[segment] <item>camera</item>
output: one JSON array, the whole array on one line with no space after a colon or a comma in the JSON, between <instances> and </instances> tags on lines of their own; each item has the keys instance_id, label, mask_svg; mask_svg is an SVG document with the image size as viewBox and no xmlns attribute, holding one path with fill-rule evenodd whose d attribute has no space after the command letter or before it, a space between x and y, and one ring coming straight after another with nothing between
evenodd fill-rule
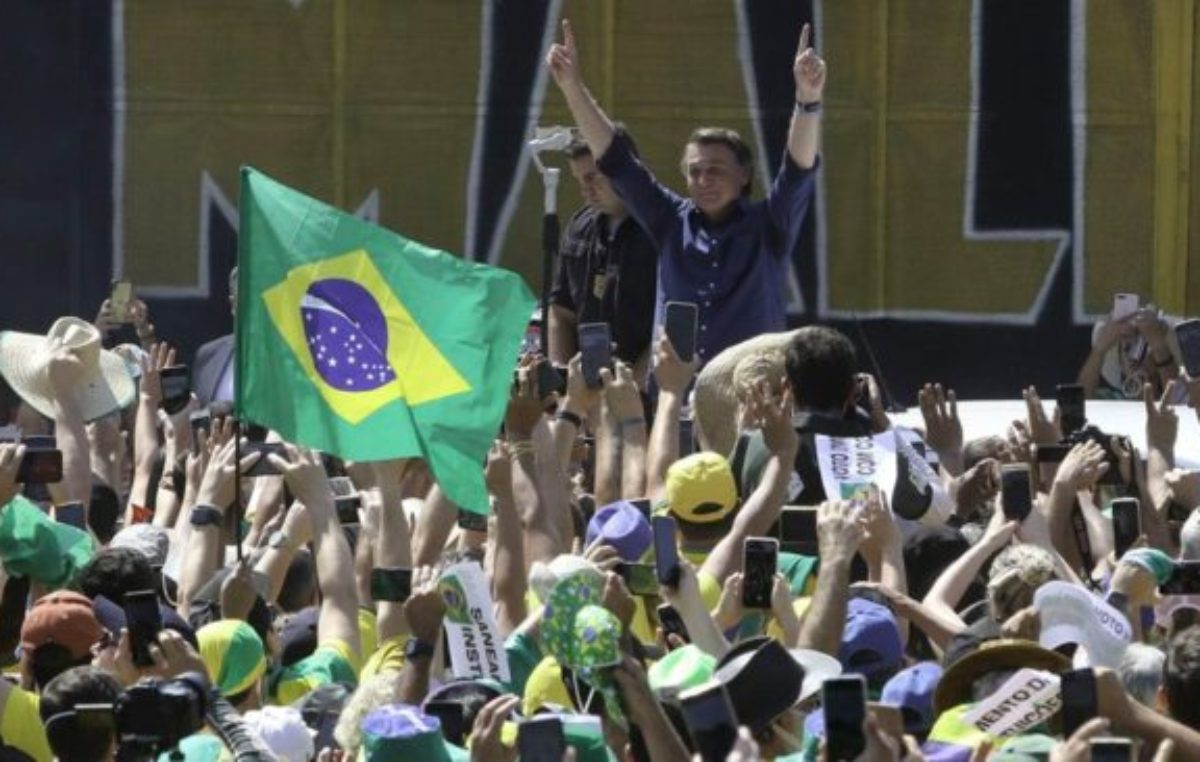
<instances>
[{"instance_id":1,"label":"camera","mask_svg":"<svg viewBox=\"0 0 1200 762\"><path fill-rule=\"evenodd\" d=\"M1104 452L1109 468L1099 481L1102 485L1118 485L1122 483L1119 468L1119 463L1112 444L1118 435L1106 434L1092 424L1064 435L1059 444L1040 446L1038 450L1038 462L1043 463L1061 462L1069 451L1076 445L1090 441L1100 445Z\"/></svg>"},{"instance_id":2,"label":"camera","mask_svg":"<svg viewBox=\"0 0 1200 762\"><path fill-rule=\"evenodd\" d=\"M182 739L203 729L208 708L208 690L205 678L197 673L186 673L176 679L144 678L129 688L118 698L115 708L116 729L119 742L117 760L155 759L159 753L175 748Z\"/></svg>"}]
</instances>

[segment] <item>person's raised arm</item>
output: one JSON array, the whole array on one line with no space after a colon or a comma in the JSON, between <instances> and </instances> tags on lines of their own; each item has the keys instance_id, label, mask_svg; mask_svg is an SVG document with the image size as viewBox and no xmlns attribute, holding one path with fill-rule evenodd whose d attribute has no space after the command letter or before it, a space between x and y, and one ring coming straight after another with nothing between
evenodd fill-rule
<instances>
[{"instance_id":1,"label":"person's raised arm","mask_svg":"<svg viewBox=\"0 0 1200 762\"><path fill-rule=\"evenodd\" d=\"M966 627L956 609L967 589L976 578L989 558L1009 544L1015 535L1019 525L1014 521L1005 521L1002 511L997 508L982 538L956 559L942 571L922 601L924 607L944 621L957 623L960 630Z\"/></svg>"},{"instance_id":2,"label":"person's raised arm","mask_svg":"<svg viewBox=\"0 0 1200 762\"><path fill-rule=\"evenodd\" d=\"M886 498L878 488L873 488L864 510L864 523L865 535L860 547L860 551L867 563L870 581L879 583L890 590L907 595L907 579L903 551L903 538L892 514L886 503ZM900 623L902 642L908 642L908 621L904 618Z\"/></svg>"},{"instance_id":3,"label":"person's raised arm","mask_svg":"<svg viewBox=\"0 0 1200 762\"><path fill-rule=\"evenodd\" d=\"M1146 488L1155 509L1164 517L1171 500L1171 492L1167 482L1167 474L1174 466L1174 452L1178 431L1178 417L1168 401L1175 392L1175 381L1167 386L1160 401L1155 401L1151 384L1143 386L1143 398L1147 417L1146 428L1147 449L1146 462Z\"/></svg>"},{"instance_id":4,"label":"person's raised arm","mask_svg":"<svg viewBox=\"0 0 1200 762\"><path fill-rule=\"evenodd\" d=\"M399 459L372 464L375 477L372 498L380 501L379 528L375 549L375 566L383 568L398 568L413 569L413 559L410 526L402 504L402 485L409 467L409 460ZM382 642L409 633L408 623L404 616L402 602L376 601L378 640Z\"/></svg>"},{"instance_id":5,"label":"person's raised arm","mask_svg":"<svg viewBox=\"0 0 1200 762\"><path fill-rule=\"evenodd\" d=\"M286 579L288 569L297 552L311 541L312 532L311 525L306 509L302 503L294 501L289 507L285 508L282 515L273 520L272 525L278 524L278 538L267 537L272 540L255 562L255 571L265 576L268 581L266 603L276 602Z\"/></svg>"},{"instance_id":6,"label":"person's raised arm","mask_svg":"<svg viewBox=\"0 0 1200 762\"><path fill-rule=\"evenodd\" d=\"M1075 532L1072 515L1080 492L1092 488L1107 469L1104 449L1094 442L1085 442L1075 445L1063 460L1056 472L1044 508L1034 508L1043 512L1054 548L1063 558L1069 567L1079 572L1084 565L1083 557ZM1091 569L1085 569L1084 574L1091 574Z\"/></svg>"},{"instance_id":7,"label":"person's raised arm","mask_svg":"<svg viewBox=\"0 0 1200 762\"><path fill-rule=\"evenodd\" d=\"M402 606L412 637L421 647L408 654L401 674L398 692L400 701L418 706L428 694L435 649L441 638L443 618L445 613L445 602L438 588L439 576L432 567L421 566L413 569L411 594Z\"/></svg>"},{"instance_id":8,"label":"person's raised arm","mask_svg":"<svg viewBox=\"0 0 1200 762\"><path fill-rule=\"evenodd\" d=\"M505 636L515 630L526 617L525 591L527 586L527 575L524 553L524 541L521 518L513 498L512 464L506 443L497 441L489 452L485 475L487 486L494 500L493 549L491 572L492 596L496 606L498 627Z\"/></svg>"},{"instance_id":9,"label":"person's raised arm","mask_svg":"<svg viewBox=\"0 0 1200 762\"><path fill-rule=\"evenodd\" d=\"M139 384L139 396L135 422L133 449L134 453L134 474L125 519L127 525L133 524L133 506L144 508L149 504L150 491L153 487L151 481L160 449L158 425L158 412L161 401L161 390L159 375L162 368L175 364L175 351L164 342L154 346L146 356L141 359L141 378ZM155 515L155 526L169 527L168 517Z\"/></svg>"},{"instance_id":10,"label":"person's raised arm","mask_svg":"<svg viewBox=\"0 0 1200 762\"><path fill-rule=\"evenodd\" d=\"M789 128L788 139L788 151L792 160L802 169L809 169L815 165L820 136L820 106L826 79L826 64L809 44L811 29L807 22L802 29L793 68L796 105Z\"/></svg>"},{"instance_id":11,"label":"person's raised arm","mask_svg":"<svg viewBox=\"0 0 1200 762\"><path fill-rule=\"evenodd\" d=\"M539 485L539 472L537 460L537 447L534 441L535 430L543 417L541 402L536 398L533 365L523 362L518 369L517 386L510 399L506 417L505 428L512 467L512 491L517 510L522 519L525 531L524 552L527 566L535 561L548 562L565 549L566 538L561 535L555 508L546 501Z\"/></svg>"},{"instance_id":12,"label":"person's raised arm","mask_svg":"<svg viewBox=\"0 0 1200 762\"><path fill-rule=\"evenodd\" d=\"M357 622L357 596L351 551L337 519L332 492L319 455L313 451L297 448L289 444L285 446L288 459L272 454L269 460L283 475L292 493L306 506L312 526L314 553L318 583L322 598L318 621L318 643L341 641L354 653L360 655L362 650Z\"/></svg>"},{"instance_id":13,"label":"person's raised arm","mask_svg":"<svg viewBox=\"0 0 1200 762\"><path fill-rule=\"evenodd\" d=\"M925 440L935 451L943 468L952 476L960 476L964 469L962 450L964 437L962 424L957 412L957 400L954 390L944 390L941 384L927 384L918 393L918 402L925 427Z\"/></svg>"},{"instance_id":14,"label":"person's raised arm","mask_svg":"<svg viewBox=\"0 0 1200 762\"><path fill-rule=\"evenodd\" d=\"M817 514L817 530L819 549L820 567L811 605L803 620L798 641L799 648L818 650L836 657L839 652L849 599L850 566L863 536L863 525L855 516L851 505L844 501L827 501L819 506Z\"/></svg>"},{"instance_id":15,"label":"person's raised arm","mask_svg":"<svg viewBox=\"0 0 1200 762\"><path fill-rule=\"evenodd\" d=\"M599 159L607 150L612 141L615 131L613 124L597 103L584 83L578 64L578 51L570 20L562 19L563 42L552 44L547 54L546 63L556 83L562 92L577 125L593 156Z\"/></svg>"},{"instance_id":16,"label":"person's raised arm","mask_svg":"<svg viewBox=\"0 0 1200 762\"><path fill-rule=\"evenodd\" d=\"M1105 357L1110 350L1118 345L1122 338L1131 337L1136 331L1132 323L1133 315L1117 320L1107 320L1099 328L1088 355L1078 374L1077 383L1082 386L1086 397L1095 397L1101 383L1101 372Z\"/></svg>"},{"instance_id":17,"label":"person's raised arm","mask_svg":"<svg viewBox=\"0 0 1200 762\"><path fill-rule=\"evenodd\" d=\"M74 503L89 504L91 492L91 461L89 444L82 410L78 397L83 381L84 368L81 360L72 352L62 345L60 339L53 339L47 373L53 395L53 415L58 448L62 454L62 481L47 485L55 505Z\"/></svg>"},{"instance_id":18,"label":"person's raised arm","mask_svg":"<svg viewBox=\"0 0 1200 762\"><path fill-rule=\"evenodd\" d=\"M764 442L770 454L759 484L737 513L729 533L720 540L704 561L702 571L721 583L730 573L740 566L744 540L748 537L764 535L777 519L784 503L799 443L799 437L792 425L793 409L791 388L785 388L778 401L767 399L767 384L752 392L752 404L756 410L754 416L762 430Z\"/></svg>"},{"instance_id":19,"label":"person's raised arm","mask_svg":"<svg viewBox=\"0 0 1200 762\"><path fill-rule=\"evenodd\" d=\"M556 417L551 425L558 461L561 468L566 469L570 462L577 438L592 411L598 409L600 391L588 388L583 375L581 354L574 354L567 363L568 373L565 396L560 400Z\"/></svg>"},{"instance_id":20,"label":"person's raised arm","mask_svg":"<svg viewBox=\"0 0 1200 762\"><path fill-rule=\"evenodd\" d=\"M679 419L687 389L697 369L699 362L695 356L691 363L684 363L678 356L664 331L656 343L654 375L659 387L659 396L647 453L647 476L646 493L654 502L662 497L668 469L679 457Z\"/></svg>"},{"instance_id":21,"label":"person's raised arm","mask_svg":"<svg viewBox=\"0 0 1200 762\"><path fill-rule=\"evenodd\" d=\"M641 398L630 367L617 359L614 370L601 369L600 375L604 385L606 401L616 424L616 433L620 440L621 466L621 477L620 498L642 498L646 491L646 450L647 436L645 416Z\"/></svg>"}]
</instances>

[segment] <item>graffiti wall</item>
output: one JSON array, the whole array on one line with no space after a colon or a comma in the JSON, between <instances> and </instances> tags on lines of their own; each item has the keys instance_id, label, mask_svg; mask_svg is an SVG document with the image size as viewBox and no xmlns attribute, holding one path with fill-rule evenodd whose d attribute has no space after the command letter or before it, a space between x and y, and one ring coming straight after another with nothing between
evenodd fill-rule
<instances>
[{"instance_id":1,"label":"graffiti wall","mask_svg":"<svg viewBox=\"0 0 1200 762\"><path fill-rule=\"evenodd\" d=\"M1190 229L1200 201L1190 184L1200 153L1193 100L1200 82L1192 49L1197 31L1194 0L654 0L210 0L13 0L0 6L0 60L12 117L0 121L0 227L8 293L0 303L0 325L40 331L58 314L93 315L113 276L128 277L150 302L160 332L191 348L230 329L225 277L236 256L236 170L244 163L430 245L511 268L539 287L542 186L522 146L533 124L569 123L565 105L539 63L564 14L574 22L586 78L605 109L628 125L647 161L667 184L683 187L678 160L686 134L703 123L734 127L756 147L759 190L780 162L793 98L790 66L801 24L810 20L829 67L820 194L796 252L788 293L795 323L832 322L870 346L895 396L906 402L922 379L944 379L967 396L1013 396L1024 380L1047 385L1072 377L1086 354L1091 319L1107 310L1115 291L1136 291L1176 315L1200 313L1200 243ZM568 175L558 193L565 214L580 202Z\"/></svg>"}]
</instances>

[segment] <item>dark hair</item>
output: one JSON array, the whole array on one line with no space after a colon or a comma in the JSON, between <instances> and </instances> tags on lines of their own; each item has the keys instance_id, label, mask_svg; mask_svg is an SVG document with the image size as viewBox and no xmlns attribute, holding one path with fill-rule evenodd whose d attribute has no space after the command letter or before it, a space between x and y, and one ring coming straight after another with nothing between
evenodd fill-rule
<instances>
[{"instance_id":1,"label":"dark hair","mask_svg":"<svg viewBox=\"0 0 1200 762\"><path fill-rule=\"evenodd\" d=\"M686 145L693 145L706 146L719 145L728 148L734 155L737 164L748 172L748 178L742 190L743 195L750 195L753 179L753 153L749 146L737 131L728 128L718 127L701 127L696 129L690 134ZM684 171L686 175L686 165Z\"/></svg>"},{"instance_id":2,"label":"dark hair","mask_svg":"<svg viewBox=\"0 0 1200 762\"><path fill-rule=\"evenodd\" d=\"M785 368L797 405L822 410L842 409L855 389L856 353L853 345L845 335L835 329L823 326L809 326L798 330L789 345L786 353Z\"/></svg>"},{"instance_id":3,"label":"dark hair","mask_svg":"<svg viewBox=\"0 0 1200 762\"><path fill-rule=\"evenodd\" d=\"M39 712L44 725L52 717L70 712L82 704L114 704L122 691L120 683L109 673L91 666L81 666L67 670L50 682L41 693ZM55 721L53 729L47 727L46 735L54 755L63 762L88 761L98 759L114 743L114 724L81 723L69 716Z\"/></svg>"},{"instance_id":4,"label":"dark hair","mask_svg":"<svg viewBox=\"0 0 1200 762\"><path fill-rule=\"evenodd\" d=\"M45 643L38 646L28 654L29 666L35 685L39 687L44 687L61 674L73 668L88 665L91 661L91 654L86 654L80 658L75 658L67 647L57 643Z\"/></svg>"},{"instance_id":5,"label":"dark hair","mask_svg":"<svg viewBox=\"0 0 1200 762\"><path fill-rule=\"evenodd\" d=\"M124 606L124 595L129 592L141 590L151 590L155 588L154 574L148 559L138 551L128 548L119 547L102 549L80 570L76 584L79 591L90 599L102 595L120 606Z\"/></svg>"},{"instance_id":6,"label":"dark hair","mask_svg":"<svg viewBox=\"0 0 1200 762\"><path fill-rule=\"evenodd\" d=\"M312 604L317 582L313 557L307 549L303 548L296 552L287 569L276 603L278 610L287 613L299 612Z\"/></svg>"},{"instance_id":7,"label":"dark hair","mask_svg":"<svg viewBox=\"0 0 1200 762\"><path fill-rule=\"evenodd\" d=\"M0 666L7 666L14 661L14 653L20 642L20 633L25 617L31 583L30 578L13 576L5 582L0 600Z\"/></svg>"},{"instance_id":8,"label":"dark hair","mask_svg":"<svg viewBox=\"0 0 1200 762\"><path fill-rule=\"evenodd\" d=\"M1166 693L1169 715L1174 719L1193 728L1200 727L1200 628L1192 626L1173 636L1168 647L1163 668L1164 676L1163 682Z\"/></svg>"},{"instance_id":9,"label":"dark hair","mask_svg":"<svg viewBox=\"0 0 1200 762\"><path fill-rule=\"evenodd\" d=\"M94 482L91 489L91 495L87 513L88 525L102 544L110 542L115 533L120 511L120 507L117 493L108 485Z\"/></svg>"}]
</instances>

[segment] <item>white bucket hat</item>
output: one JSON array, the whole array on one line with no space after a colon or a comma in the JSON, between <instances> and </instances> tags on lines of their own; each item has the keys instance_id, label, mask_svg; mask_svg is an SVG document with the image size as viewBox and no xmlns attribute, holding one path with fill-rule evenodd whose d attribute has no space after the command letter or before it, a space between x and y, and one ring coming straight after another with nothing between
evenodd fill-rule
<instances>
[{"instance_id":1,"label":"white bucket hat","mask_svg":"<svg viewBox=\"0 0 1200 762\"><path fill-rule=\"evenodd\" d=\"M101 349L101 335L93 325L77 318L66 317L57 319L46 336L8 331L0 333L0 374L20 397L43 415L53 418L55 393L48 377L48 365L54 346L60 344L80 360L84 369L75 395L84 419L89 422L103 417L133 403L136 392L135 385L123 359L114 353Z\"/></svg>"}]
</instances>

